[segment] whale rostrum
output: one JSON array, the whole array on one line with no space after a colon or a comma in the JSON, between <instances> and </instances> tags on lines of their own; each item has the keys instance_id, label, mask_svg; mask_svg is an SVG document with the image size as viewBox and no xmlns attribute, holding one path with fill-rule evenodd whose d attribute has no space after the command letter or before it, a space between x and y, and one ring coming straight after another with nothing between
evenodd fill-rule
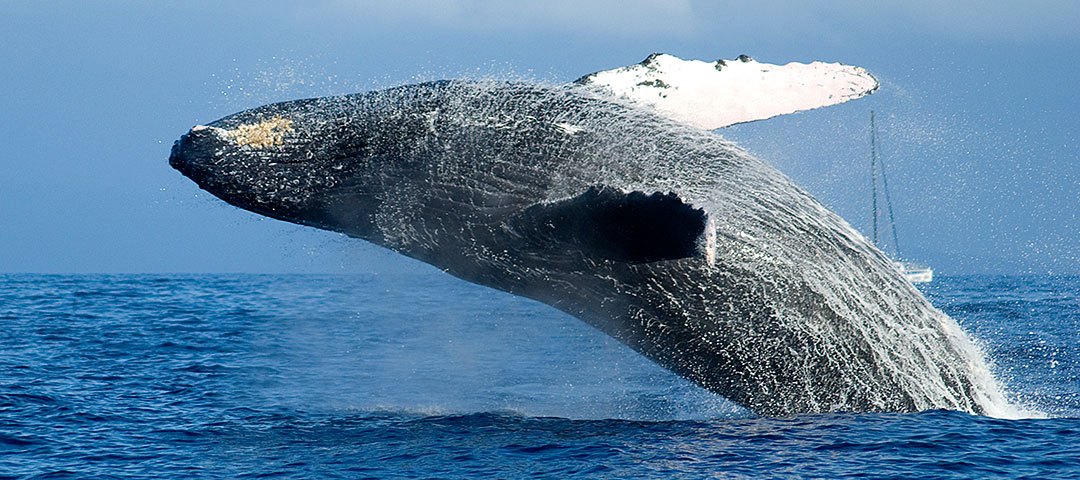
<instances>
[{"instance_id":1,"label":"whale rostrum","mask_svg":"<svg viewBox=\"0 0 1080 480\"><path fill-rule=\"evenodd\" d=\"M668 369L761 415L837 411L910 411L948 409L1007 416L1009 407L980 352L956 322L930 305L870 242L779 172L717 135L587 86L553 86L491 81L439 81L358 94L283 102L244 111L191 130L175 143L169 163L204 189L238 207L278 219L348 234L431 264L461 279L543 302L579 318Z\"/></svg>"}]
</instances>

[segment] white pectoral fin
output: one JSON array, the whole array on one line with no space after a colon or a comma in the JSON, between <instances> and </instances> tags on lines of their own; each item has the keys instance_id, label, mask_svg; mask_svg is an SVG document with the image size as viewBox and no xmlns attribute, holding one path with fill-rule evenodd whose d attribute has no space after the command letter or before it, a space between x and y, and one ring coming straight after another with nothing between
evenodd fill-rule
<instances>
[{"instance_id":1,"label":"white pectoral fin","mask_svg":"<svg viewBox=\"0 0 1080 480\"><path fill-rule=\"evenodd\" d=\"M651 107L661 114L674 120L708 130L841 103L867 95L878 89L878 82L866 69L835 63L813 62L808 64L794 63L779 65L760 63L744 55L732 60L720 60L713 62L686 60L667 54L653 54L639 64L589 74L579 79L575 83L605 90L610 93Z\"/></svg>"}]
</instances>

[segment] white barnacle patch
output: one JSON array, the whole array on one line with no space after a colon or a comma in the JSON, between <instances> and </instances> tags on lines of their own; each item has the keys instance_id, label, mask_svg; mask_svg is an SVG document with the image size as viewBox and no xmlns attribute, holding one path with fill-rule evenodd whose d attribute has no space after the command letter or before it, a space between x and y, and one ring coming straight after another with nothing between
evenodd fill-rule
<instances>
[{"instance_id":1,"label":"white barnacle patch","mask_svg":"<svg viewBox=\"0 0 1080 480\"><path fill-rule=\"evenodd\" d=\"M573 135L584 131L584 127L579 126L568 123L563 122L561 123L556 123L553 125L563 133L569 135Z\"/></svg>"},{"instance_id":2,"label":"white barnacle patch","mask_svg":"<svg viewBox=\"0 0 1080 480\"><path fill-rule=\"evenodd\" d=\"M240 125L234 129L224 130L224 136L238 145L256 148L266 148L283 145L285 135L293 131L293 120L282 117L275 117L256 123Z\"/></svg>"}]
</instances>

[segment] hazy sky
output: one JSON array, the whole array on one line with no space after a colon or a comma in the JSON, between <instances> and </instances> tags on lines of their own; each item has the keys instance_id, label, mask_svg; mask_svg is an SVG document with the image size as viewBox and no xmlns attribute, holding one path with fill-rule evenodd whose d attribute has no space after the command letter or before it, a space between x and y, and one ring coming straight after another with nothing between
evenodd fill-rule
<instances>
[{"instance_id":1,"label":"hazy sky","mask_svg":"<svg viewBox=\"0 0 1080 480\"><path fill-rule=\"evenodd\" d=\"M641 0L447 1L118 1L0 1L0 272L348 272L413 268L413 263L362 242L258 217L215 200L166 164L172 142L189 128L245 108L289 98L354 92L432 78L494 76L565 82L596 70L635 63L654 51L710 60L746 53L764 62L827 60L864 66L883 80L881 92L850 104L735 127L720 132L781 169L864 232L869 226L868 115L875 109L899 225L901 255L933 264L940 273L1080 273L1080 121L1080 1L790 1L717 2Z\"/></svg>"}]
</instances>

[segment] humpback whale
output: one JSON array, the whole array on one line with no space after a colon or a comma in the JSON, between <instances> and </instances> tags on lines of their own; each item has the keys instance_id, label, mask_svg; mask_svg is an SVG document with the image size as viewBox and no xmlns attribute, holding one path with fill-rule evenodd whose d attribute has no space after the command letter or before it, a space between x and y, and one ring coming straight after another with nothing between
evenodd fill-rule
<instances>
[{"instance_id":1,"label":"humpback whale","mask_svg":"<svg viewBox=\"0 0 1080 480\"><path fill-rule=\"evenodd\" d=\"M210 193L237 207L281 220L343 233L434 265L457 278L546 303L579 318L668 369L755 412L767 416L836 411L910 412L931 409L954 409L978 414L1005 415L1007 404L980 351L955 321L932 306L869 241L777 170L706 128L785 112L774 108L723 119L682 118L633 99L632 88L616 95L603 75L595 74L566 86L493 81L437 81L349 95L288 101L253 108L192 129L173 145L169 163ZM636 82L639 89L669 88L670 82ZM634 76L664 69L624 69ZM742 58L711 67L719 73Z\"/></svg>"}]
</instances>

